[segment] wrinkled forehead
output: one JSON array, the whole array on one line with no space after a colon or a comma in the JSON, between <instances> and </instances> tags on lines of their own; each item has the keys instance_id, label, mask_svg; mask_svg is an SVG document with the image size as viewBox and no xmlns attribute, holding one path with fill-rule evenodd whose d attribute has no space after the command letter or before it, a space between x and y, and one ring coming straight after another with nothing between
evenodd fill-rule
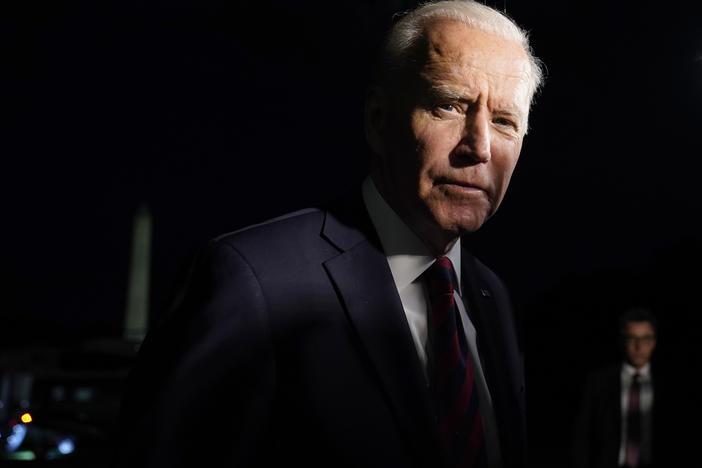
<instances>
[{"instance_id":1,"label":"wrinkled forehead","mask_svg":"<svg viewBox=\"0 0 702 468\"><path fill-rule=\"evenodd\" d=\"M527 54L520 43L482 30L467 26L455 20L436 20L426 25L422 40L418 42L415 56L420 74L423 78L431 80L450 80L458 84L463 83L467 86L472 86L474 81L487 82L500 96L514 101L528 108L529 99L530 65Z\"/></svg>"}]
</instances>

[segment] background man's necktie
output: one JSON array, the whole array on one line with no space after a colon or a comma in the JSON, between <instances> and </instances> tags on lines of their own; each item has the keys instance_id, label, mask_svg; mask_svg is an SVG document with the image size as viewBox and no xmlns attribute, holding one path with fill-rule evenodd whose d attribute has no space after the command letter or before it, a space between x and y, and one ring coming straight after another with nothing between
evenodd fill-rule
<instances>
[{"instance_id":1,"label":"background man's necktie","mask_svg":"<svg viewBox=\"0 0 702 468\"><path fill-rule=\"evenodd\" d=\"M435 391L440 432L452 465L458 467L487 467L482 420L470 354L461 322L459 311L454 298L455 273L451 261L446 257L438 257L435 262L424 274L431 305L431 319L434 332L433 337L434 363L433 383Z\"/></svg>"},{"instance_id":2,"label":"background man's necktie","mask_svg":"<svg viewBox=\"0 0 702 468\"><path fill-rule=\"evenodd\" d=\"M640 452L641 428L640 395L640 378L639 374L634 374L629 393L627 420L627 434L626 455L625 462L627 467L633 468L639 466Z\"/></svg>"}]
</instances>

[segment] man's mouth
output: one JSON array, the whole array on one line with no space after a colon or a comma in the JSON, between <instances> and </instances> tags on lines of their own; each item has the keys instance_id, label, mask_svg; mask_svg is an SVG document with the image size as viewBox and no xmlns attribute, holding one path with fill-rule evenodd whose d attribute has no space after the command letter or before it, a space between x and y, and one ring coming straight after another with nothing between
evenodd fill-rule
<instances>
[{"instance_id":1,"label":"man's mouth","mask_svg":"<svg viewBox=\"0 0 702 468\"><path fill-rule=\"evenodd\" d=\"M447 179L441 179L437 181L437 185L444 185L449 186L466 193L482 192L487 193L485 189L478 185L467 182L457 180Z\"/></svg>"}]
</instances>

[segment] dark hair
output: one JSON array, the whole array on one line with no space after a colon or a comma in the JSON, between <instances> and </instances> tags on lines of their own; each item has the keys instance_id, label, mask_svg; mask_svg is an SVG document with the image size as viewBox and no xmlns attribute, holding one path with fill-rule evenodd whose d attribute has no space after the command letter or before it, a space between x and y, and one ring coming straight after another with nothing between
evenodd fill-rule
<instances>
[{"instance_id":1,"label":"dark hair","mask_svg":"<svg viewBox=\"0 0 702 468\"><path fill-rule=\"evenodd\" d=\"M649 309L641 307L634 307L626 310L619 316L619 325L621 334L624 335L628 323L633 322L649 322L657 335L658 331L658 326L656 318L652 312Z\"/></svg>"}]
</instances>

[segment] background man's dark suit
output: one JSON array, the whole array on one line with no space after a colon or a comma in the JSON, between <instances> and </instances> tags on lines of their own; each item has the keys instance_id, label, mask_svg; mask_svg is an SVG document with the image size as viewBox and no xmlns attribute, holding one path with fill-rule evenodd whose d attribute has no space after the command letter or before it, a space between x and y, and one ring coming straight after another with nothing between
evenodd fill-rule
<instances>
[{"instance_id":1,"label":"background man's dark suit","mask_svg":"<svg viewBox=\"0 0 702 468\"><path fill-rule=\"evenodd\" d=\"M618 464L621 436L621 364L614 364L593 372L587 377L576 421L574 448L574 466L578 468L594 467L603 468L616 468ZM652 363L651 372L654 396L652 415L653 438L652 453L653 467L690 466L690 441L685 432L680 431L688 427L679 417L686 412L682 404L689 403L686 389L673 383L674 376L669 373L664 373Z\"/></svg>"},{"instance_id":2,"label":"background man's dark suit","mask_svg":"<svg viewBox=\"0 0 702 468\"><path fill-rule=\"evenodd\" d=\"M387 261L360 201L337 211L308 210L220 238L211 243L198 260L182 302L145 341L127 396L122 430L129 438L130 465L141 459L148 466L194 466L216 461L220 466L238 466L242 464L282 466L281 462L300 461L306 466L441 466L438 436L427 385ZM494 404L506 467L523 466L524 443L523 424L524 403L523 371L510 304L504 286L490 270L464 250L462 260L466 304L478 334L483 365Z\"/></svg>"}]
</instances>

